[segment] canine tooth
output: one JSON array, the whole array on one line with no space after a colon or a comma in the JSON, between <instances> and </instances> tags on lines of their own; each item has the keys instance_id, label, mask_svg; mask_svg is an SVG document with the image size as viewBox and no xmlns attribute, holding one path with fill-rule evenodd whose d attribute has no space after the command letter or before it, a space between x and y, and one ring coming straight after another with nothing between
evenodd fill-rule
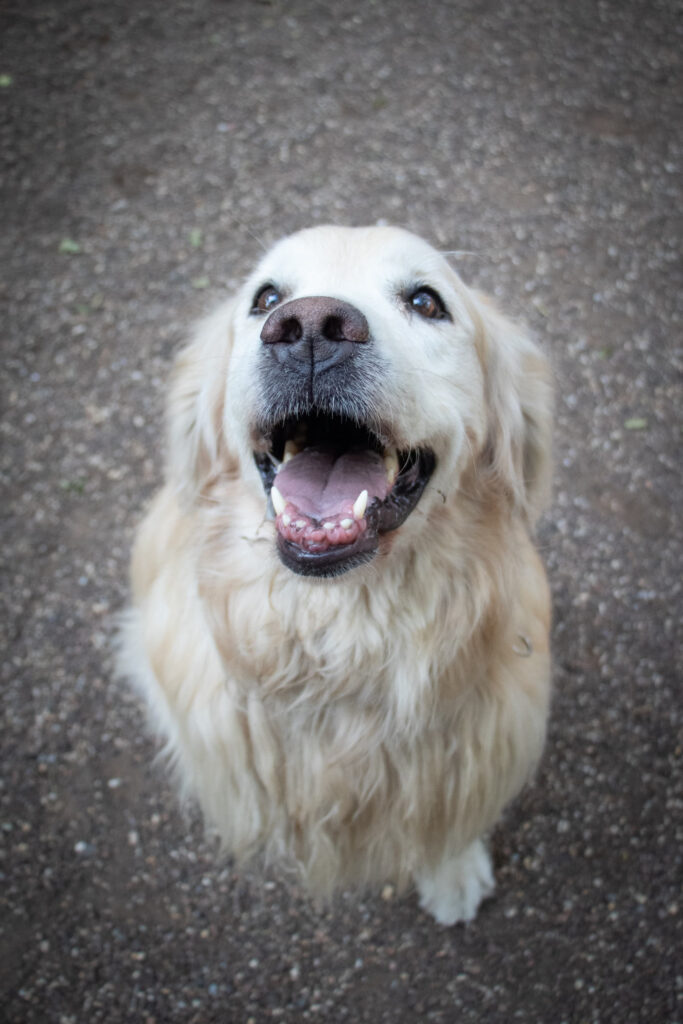
<instances>
[{"instance_id":1,"label":"canine tooth","mask_svg":"<svg viewBox=\"0 0 683 1024\"><path fill-rule=\"evenodd\" d=\"M284 512L286 505L285 500L279 491L276 486L272 486L270 494L272 503L276 516L280 515Z\"/></svg>"},{"instance_id":2,"label":"canine tooth","mask_svg":"<svg viewBox=\"0 0 683 1024\"><path fill-rule=\"evenodd\" d=\"M285 463L298 454L300 450L298 445L290 438L285 444L284 449L282 462Z\"/></svg>"},{"instance_id":3,"label":"canine tooth","mask_svg":"<svg viewBox=\"0 0 683 1024\"><path fill-rule=\"evenodd\" d=\"M363 490L354 503L353 508L353 515L356 520L361 520L365 513L368 501L368 490Z\"/></svg>"},{"instance_id":4,"label":"canine tooth","mask_svg":"<svg viewBox=\"0 0 683 1024\"><path fill-rule=\"evenodd\" d=\"M353 525L353 519L347 518L341 520L339 525L346 530L350 529Z\"/></svg>"},{"instance_id":5,"label":"canine tooth","mask_svg":"<svg viewBox=\"0 0 683 1024\"><path fill-rule=\"evenodd\" d=\"M392 486L399 472L398 456L395 447L387 450L384 456L384 463L387 479L389 484Z\"/></svg>"}]
</instances>

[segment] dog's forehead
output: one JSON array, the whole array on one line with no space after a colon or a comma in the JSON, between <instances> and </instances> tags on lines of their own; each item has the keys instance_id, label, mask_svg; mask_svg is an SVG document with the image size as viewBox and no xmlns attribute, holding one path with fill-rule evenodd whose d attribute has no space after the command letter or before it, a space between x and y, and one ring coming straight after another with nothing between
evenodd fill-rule
<instances>
[{"instance_id":1,"label":"dog's forehead","mask_svg":"<svg viewBox=\"0 0 683 1024\"><path fill-rule=\"evenodd\" d=\"M323 226L302 231L281 240L260 263L257 274L297 287L322 287L327 284L355 281L369 282L421 280L448 274L449 268L443 257L424 240L402 229L389 227L345 228Z\"/></svg>"}]
</instances>

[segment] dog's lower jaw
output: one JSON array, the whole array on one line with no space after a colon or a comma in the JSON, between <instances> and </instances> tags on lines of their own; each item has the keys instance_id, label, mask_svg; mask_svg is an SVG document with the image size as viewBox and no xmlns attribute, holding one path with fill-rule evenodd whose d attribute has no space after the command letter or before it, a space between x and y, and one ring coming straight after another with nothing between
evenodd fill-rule
<instances>
[{"instance_id":1,"label":"dog's lower jaw","mask_svg":"<svg viewBox=\"0 0 683 1024\"><path fill-rule=\"evenodd\" d=\"M451 926L459 922L468 922L474 920L481 902L493 893L495 885L489 853L482 839L477 839L458 855L446 855L432 871L419 872L415 878L420 898L420 906L432 915L439 924Z\"/></svg>"}]
</instances>

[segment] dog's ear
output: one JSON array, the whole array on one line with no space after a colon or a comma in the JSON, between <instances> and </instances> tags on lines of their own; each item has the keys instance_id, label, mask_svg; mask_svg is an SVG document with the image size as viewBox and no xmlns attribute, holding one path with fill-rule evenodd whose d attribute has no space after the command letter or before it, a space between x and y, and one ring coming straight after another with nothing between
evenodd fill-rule
<instances>
[{"instance_id":1,"label":"dog's ear","mask_svg":"<svg viewBox=\"0 0 683 1024\"><path fill-rule=\"evenodd\" d=\"M173 370L167 410L167 476L183 499L192 501L199 497L207 484L219 474L233 469L234 458L229 451L224 429L225 396L228 366L232 344L232 301L228 301L198 325L192 342L178 353Z\"/></svg>"},{"instance_id":2,"label":"dog's ear","mask_svg":"<svg viewBox=\"0 0 683 1024\"><path fill-rule=\"evenodd\" d=\"M488 420L487 437L483 452L484 467L509 496L517 508L532 525L550 500L551 475L553 396L552 376L548 361L536 344L531 341L521 328L500 314L487 299L479 299L478 308L481 346L486 383Z\"/></svg>"}]
</instances>

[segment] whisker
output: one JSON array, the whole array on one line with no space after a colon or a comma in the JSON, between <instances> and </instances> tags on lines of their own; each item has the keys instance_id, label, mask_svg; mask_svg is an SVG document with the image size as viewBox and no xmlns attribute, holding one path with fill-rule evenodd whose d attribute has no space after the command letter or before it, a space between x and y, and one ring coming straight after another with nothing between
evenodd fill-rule
<instances>
[{"instance_id":1,"label":"whisker","mask_svg":"<svg viewBox=\"0 0 683 1024\"><path fill-rule=\"evenodd\" d=\"M233 216L236 224L251 237L255 240L263 252L267 253L270 247L258 236L253 232L249 226L238 218Z\"/></svg>"},{"instance_id":2,"label":"whisker","mask_svg":"<svg viewBox=\"0 0 683 1024\"><path fill-rule=\"evenodd\" d=\"M492 253L488 252L479 252L464 250L440 250L440 254L443 256L450 256L458 258L465 257L470 257L478 259L487 260L494 258Z\"/></svg>"}]
</instances>

